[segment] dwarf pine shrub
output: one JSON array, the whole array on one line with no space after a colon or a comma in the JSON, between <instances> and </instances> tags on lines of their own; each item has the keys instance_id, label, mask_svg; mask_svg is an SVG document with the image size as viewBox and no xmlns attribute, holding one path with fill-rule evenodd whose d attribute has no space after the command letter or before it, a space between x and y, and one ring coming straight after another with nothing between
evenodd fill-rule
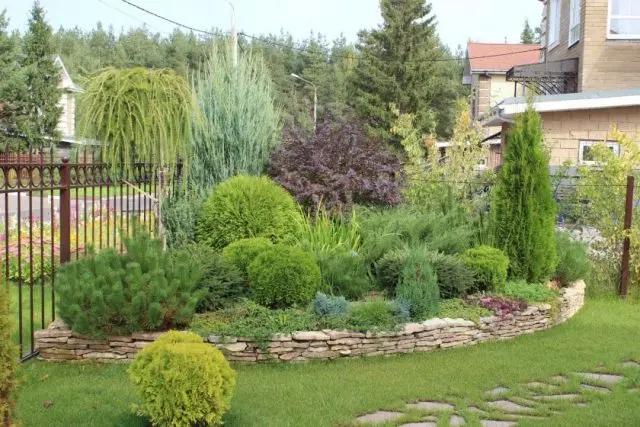
<instances>
[{"instance_id":1,"label":"dwarf pine shrub","mask_svg":"<svg viewBox=\"0 0 640 427\"><path fill-rule=\"evenodd\" d=\"M194 289L203 274L200 266L186 252L174 257L162 251L162 243L144 234L125 240L126 253L120 254L109 248L98 253L90 252L85 258L62 265L56 280L59 315L74 331L87 336L102 337L106 335L122 335L137 331L153 331L188 326L200 299L200 293Z\"/></svg>"}]
</instances>

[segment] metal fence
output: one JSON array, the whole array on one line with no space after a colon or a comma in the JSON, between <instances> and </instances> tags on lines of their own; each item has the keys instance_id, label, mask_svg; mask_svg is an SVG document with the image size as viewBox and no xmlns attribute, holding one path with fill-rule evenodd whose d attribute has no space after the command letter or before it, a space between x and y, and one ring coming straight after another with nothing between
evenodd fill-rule
<instances>
[{"instance_id":1,"label":"metal fence","mask_svg":"<svg viewBox=\"0 0 640 427\"><path fill-rule=\"evenodd\" d=\"M97 158L83 149L83 154L72 160L65 158L60 161L54 153L46 154L7 155L0 158L0 261L4 280L10 289L11 305L16 322L13 337L20 347L21 360L26 360L38 354L34 344L34 332L45 327L56 317L55 288L56 272L60 264L82 257L90 246L98 250L109 247L122 251L123 239L135 230L146 229L152 235L157 234L155 204L163 184L150 164L133 164L128 167L113 168L107 164L96 162Z\"/></svg>"}]
</instances>

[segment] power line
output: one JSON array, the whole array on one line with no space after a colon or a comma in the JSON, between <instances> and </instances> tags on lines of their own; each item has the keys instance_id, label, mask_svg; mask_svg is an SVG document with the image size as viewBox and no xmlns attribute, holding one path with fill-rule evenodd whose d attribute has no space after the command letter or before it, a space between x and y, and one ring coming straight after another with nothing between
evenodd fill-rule
<instances>
[{"instance_id":1,"label":"power line","mask_svg":"<svg viewBox=\"0 0 640 427\"><path fill-rule=\"evenodd\" d=\"M131 2L127 0L120 0L123 2L133 7L153 16L160 19L191 31L197 32L213 36L217 35L212 32L198 29L181 23L165 17Z\"/></svg>"},{"instance_id":2,"label":"power line","mask_svg":"<svg viewBox=\"0 0 640 427\"><path fill-rule=\"evenodd\" d=\"M164 33L160 29L135 16L128 13L119 8L108 3L104 0L98 0L99 2L108 7L126 16L142 23L150 28L151 28L160 33Z\"/></svg>"},{"instance_id":3,"label":"power line","mask_svg":"<svg viewBox=\"0 0 640 427\"><path fill-rule=\"evenodd\" d=\"M212 36L218 35L210 31L202 30L179 22L163 16L136 4L128 0L120 0L123 2L133 7L157 18L189 30ZM267 40L261 37L255 36L242 32L238 32L238 35L267 44L305 52L305 48L288 45L271 40ZM540 51L540 48L535 48L513 52L481 56L469 57L468 60L500 57L530 52ZM456 57L454 58L420 59L405 61L406 62L437 62L460 61L468 58ZM351 56L343 55L338 56L338 58L351 58Z\"/></svg>"}]
</instances>

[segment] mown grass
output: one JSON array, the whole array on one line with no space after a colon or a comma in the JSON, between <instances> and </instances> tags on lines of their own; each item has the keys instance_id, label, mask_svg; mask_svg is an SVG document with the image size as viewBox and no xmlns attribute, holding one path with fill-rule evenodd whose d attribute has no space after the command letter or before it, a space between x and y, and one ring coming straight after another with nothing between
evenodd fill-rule
<instances>
[{"instance_id":1,"label":"mown grass","mask_svg":"<svg viewBox=\"0 0 640 427\"><path fill-rule=\"evenodd\" d=\"M550 330L508 341L484 344L466 348L384 358L359 359L297 365L237 366L238 381L231 412L225 417L225 426L349 426L357 415L377 410L403 408L406 402L422 399L436 399L451 402L460 410L472 405L482 406L486 400L485 391L501 384L517 392L528 380L548 381L553 375L597 369L618 370L622 361L640 357L640 306L628 302L610 301L590 301L573 320ZM21 380L16 417L25 426L57 426L80 425L103 426L143 426L145 421L131 414L130 405L138 399L126 375L126 366L84 366L30 362L20 367ZM552 403L538 412L545 415L558 410L544 425L636 425L640 415L640 393L628 393L625 388L640 386L640 372L634 373L626 369L627 379L606 396L585 394L586 407L574 408L567 402ZM463 411L471 426L479 419ZM418 419L418 413L412 413L405 420ZM564 387L577 387L576 382L572 382ZM538 421L530 421L525 425L537 425Z\"/></svg>"}]
</instances>

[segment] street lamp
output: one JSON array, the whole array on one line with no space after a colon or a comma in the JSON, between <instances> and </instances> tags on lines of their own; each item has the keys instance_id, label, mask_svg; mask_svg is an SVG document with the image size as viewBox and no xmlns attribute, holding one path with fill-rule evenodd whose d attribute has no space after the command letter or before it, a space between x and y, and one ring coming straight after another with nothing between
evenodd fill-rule
<instances>
[{"instance_id":1,"label":"street lamp","mask_svg":"<svg viewBox=\"0 0 640 427\"><path fill-rule=\"evenodd\" d=\"M316 131L317 117L317 87L310 81L294 73L290 74L294 78L298 79L307 83L314 87L314 97L313 114L314 124L313 131L314 135Z\"/></svg>"}]
</instances>

